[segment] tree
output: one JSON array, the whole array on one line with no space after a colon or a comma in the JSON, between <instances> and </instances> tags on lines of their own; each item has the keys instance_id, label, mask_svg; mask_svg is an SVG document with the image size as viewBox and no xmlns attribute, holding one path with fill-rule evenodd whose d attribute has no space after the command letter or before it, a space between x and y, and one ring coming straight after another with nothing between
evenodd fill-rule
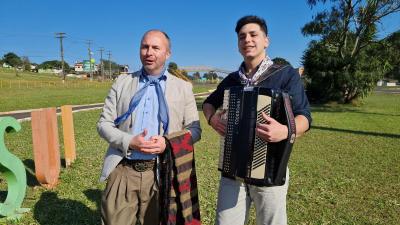
<instances>
[{"instance_id":1,"label":"tree","mask_svg":"<svg viewBox=\"0 0 400 225\"><path fill-rule=\"evenodd\" d=\"M168 70L171 74L173 72L170 72L178 69L178 65L174 62L170 62L168 65Z\"/></svg>"},{"instance_id":2,"label":"tree","mask_svg":"<svg viewBox=\"0 0 400 225\"><path fill-rule=\"evenodd\" d=\"M400 81L400 30L396 32L395 32L384 39L383 38L382 43L380 43L376 49L377 50L371 54L378 54L382 62L381 63L387 67L387 71L384 75L385 78L390 79L395 79Z\"/></svg>"},{"instance_id":3,"label":"tree","mask_svg":"<svg viewBox=\"0 0 400 225\"><path fill-rule=\"evenodd\" d=\"M280 57L276 57L273 59L271 60L275 63L273 64L284 65L292 65L285 59Z\"/></svg>"},{"instance_id":4,"label":"tree","mask_svg":"<svg viewBox=\"0 0 400 225\"><path fill-rule=\"evenodd\" d=\"M193 75L193 79L195 80L199 80L201 77L199 72L195 72Z\"/></svg>"},{"instance_id":5,"label":"tree","mask_svg":"<svg viewBox=\"0 0 400 225\"><path fill-rule=\"evenodd\" d=\"M111 63L111 73L114 73L115 71L119 71L119 68L122 66L117 63L113 61L105 60L103 59L104 70L109 72L105 72L108 73L109 73L110 67L110 61Z\"/></svg>"},{"instance_id":6,"label":"tree","mask_svg":"<svg viewBox=\"0 0 400 225\"><path fill-rule=\"evenodd\" d=\"M22 69L25 71L30 71L31 67L31 64L29 58L27 56L23 56L21 57Z\"/></svg>"},{"instance_id":7,"label":"tree","mask_svg":"<svg viewBox=\"0 0 400 225\"><path fill-rule=\"evenodd\" d=\"M400 10L400 0L386 0L382 1L374 0L369 0L365 1L359 0L330 0L332 9L317 13L313 20L305 25L302 29L303 36L319 36L321 40L311 42L308 49L303 56L303 61L305 68L305 72L307 79L311 83L307 85L308 92L318 96L324 95L320 91L329 91L328 96L324 98L324 101L333 100L348 103L360 97L366 96L374 87L377 80L383 76L385 69L375 57L366 55L371 49L371 45L376 42L377 25L381 23L383 18ZM314 7L319 3L326 3L328 0L306 0L310 7Z\"/></svg>"},{"instance_id":8,"label":"tree","mask_svg":"<svg viewBox=\"0 0 400 225\"><path fill-rule=\"evenodd\" d=\"M46 61L42 63L38 66L38 69L45 69L43 70L50 69L61 69L62 67L62 62L57 60L53 60L49 61ZM67 71L69 70L69 66L65 61L64 63L64 70Z\"/></svg>"},{"instance_id":9,"label":"tree","mask_svg":"<svg viewBox=\"0 0 400 225\"><path fill-rule=\"evenodd\" d=\"M204 75L202 76L208 80L213 80L218 78L218 77L217 73L216 73L212 71L211 72L203 74Z\"/></svg>"},{"instance_id":10,"label":"tree","mask_svg":"<svg viewBox=\"0 0 400 225\"><path fill-rule=\"evenodd\" d=\"M22 62L19 56L12 52L10 52L6 54L3 57L4 62L13 67L15 71L16 75L17 77L18 75L18 70L17 72L18 67L22 64Z\"/></svg>"}]
</instances>

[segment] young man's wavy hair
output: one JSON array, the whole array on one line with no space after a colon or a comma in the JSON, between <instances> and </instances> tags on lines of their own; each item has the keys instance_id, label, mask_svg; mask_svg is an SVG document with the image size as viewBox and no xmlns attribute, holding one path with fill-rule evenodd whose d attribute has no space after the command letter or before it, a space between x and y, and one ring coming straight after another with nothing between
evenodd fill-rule
<instances>
[{"instance_id":1,"label":"young man's wavy hair","mask_svg":"<svg viewBox=\"0 0 400 225\"><path fill-rule=\"evenodd\" d=\"M267 37L268 33L268 29L265 20L257 16L251 15L247 15L249 16L245 16L239 19L237 22L235 30L237 34L238 34L241 28L245 25L250 23L254 23L259 25L261 29L265 34Z\"/></svg>"}]
</instances>

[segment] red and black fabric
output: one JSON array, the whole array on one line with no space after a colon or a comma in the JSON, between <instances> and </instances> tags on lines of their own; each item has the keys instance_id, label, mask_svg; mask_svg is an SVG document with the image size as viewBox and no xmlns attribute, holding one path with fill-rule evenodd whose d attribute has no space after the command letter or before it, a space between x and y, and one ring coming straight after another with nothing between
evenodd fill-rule
<instances>
[{"instance_id":1,"label":"red and black fabric","mask_svg":"<svg viewBox=\"0 0 400 225\"><path fill-rule=\"evenodd\" d=\"M191 136L189 132L179 132L166 137L167 141L167 147L164 153L160 158L161 159L160 170L160 222L161 225L201 225L200 214L200 207L198 198L197 181L195 170L194 150Z\"/></svg>"}]
</instances>

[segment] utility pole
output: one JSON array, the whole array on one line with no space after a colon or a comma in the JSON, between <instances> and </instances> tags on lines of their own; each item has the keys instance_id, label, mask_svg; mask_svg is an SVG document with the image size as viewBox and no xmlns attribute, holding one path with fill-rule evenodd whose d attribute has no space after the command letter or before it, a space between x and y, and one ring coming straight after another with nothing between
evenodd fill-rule
<instances>
[{"instance_id":1,"label":"utility pole","mask_svg":"<svg viewBox=\"0 0 400 225\"><path fill-rule=\"evenodd\" d=\"M88 54L89 58L90 72L90 81L93 81L93 75L92 64L91 60L92 62L92 56L91 47L92 41L90 40L87 41L88 47Z\"/></svg>"},{"instance_id":2,"label":"utility pole","mask_svg":"<svg viewBox=\"0 0 400 225\"><path fill-rule=\"evenodd\" d=\"M100 61L100 67L101 71L102 81L104 81L104 74L103 59L102 57L104 49L103 47L99 47L101 48L97 51L100 51L100 58L101 56Z\"/></svg>"},{"instance_id":3,"label":"utility pole","mask_svg":"<svg viewBox=\"0 0 400 225\"><path fill-rule=\"evenodd\" d=\"M64 64L64 57L63 42L62 42L65 37L65 33L61 32L57 32L59 33L56 33L56 38L59 38L60 40L60 46L61 62L61 71L63 78L63 84L65 81Z\"/></svg>"},{"instance_id":4,"label":"utility pole","mask_svg":"<svg viewBox=\"0 0 400 225\"><path fill-rule=\"evenodd\" d=\"M108 51L108 55L107 53L108 57L109 65L109 75L110 81L112 79L112 75L111 64L111 51Z\"/></svg>"}]
</instances>

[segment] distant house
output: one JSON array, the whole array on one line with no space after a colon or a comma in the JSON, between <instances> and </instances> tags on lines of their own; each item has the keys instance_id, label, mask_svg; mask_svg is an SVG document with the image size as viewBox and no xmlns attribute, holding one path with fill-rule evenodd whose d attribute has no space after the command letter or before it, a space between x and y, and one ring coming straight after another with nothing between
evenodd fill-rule
<instances>
[{"instance_id":1,"label":"distant house","mask_svg":"<svg viewBox=\"0 0 400 225\"><path fill-rule=\"evenodd\" d=\"M397 80L383 79L381 81L380 79L377 83L377 86L396 86L397 82L398 82Z\"/></svg>"},{"instance_id":2,"label":"distant house","mask_svg":"<svg viewBox=\"0 0 400 225\"><path fill-rule=\"evenodd\" d=\"M11 68L13 67L7 64L8 63L3 63L2 67L5 68Z\"/></svg>"},{"instance_id":3,"label":"distant house","mask_svg":"<svg viewBox=\"0 0 400 225\"><path fill-rule=\"evenodd\" d=\"M74 71L77 72L82 72L85 70L83 68L84 64L80 62L76 63L75 63L74 67Z\"/></svg>"},{"instance_id":4,"label":"distant house","mask_svg":"<svg viewBox=\"0 0 400 225\"><path fill-rule=\"evenodd\" d=\"M120 70L120 74L127 74L129 70L129 66L127 65L121 65L119 69Z\"/></svg>"},{"instance_id":5,"label":"distant house","mask_svg":"<svg viewBox=\"0 0 400 225\"><path fill-rule=\"evenodd\" d=\"M30 66L30 70L31 72L35 72L38 73L38 69L36 68L39 67L35 64L31 64Z\"/></svg>"}]
</instances>

